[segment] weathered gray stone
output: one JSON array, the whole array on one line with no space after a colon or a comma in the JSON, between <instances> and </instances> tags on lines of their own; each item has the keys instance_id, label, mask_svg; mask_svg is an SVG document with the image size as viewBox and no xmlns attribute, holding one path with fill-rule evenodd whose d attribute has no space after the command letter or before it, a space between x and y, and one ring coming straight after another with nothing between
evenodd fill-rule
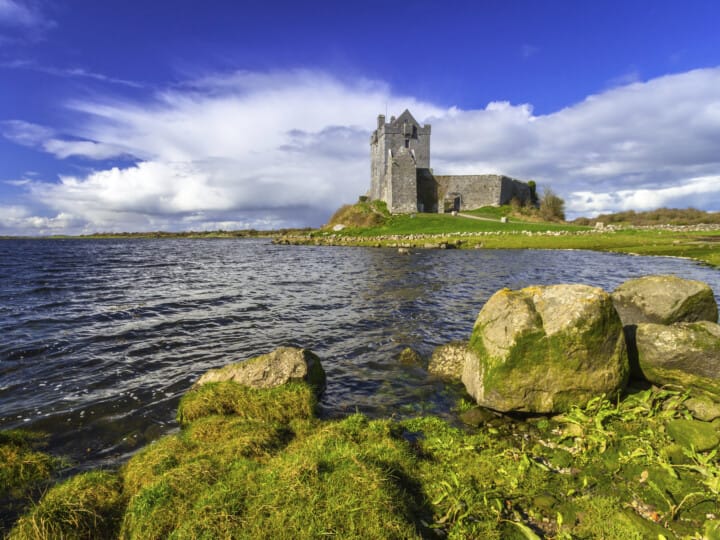
<instances>
[{"instance_id":1,"label":"weathered gray stone","mask_svg":"<svg viewBox=\"0 0 720 540\"><path fill-rule=\"evenodd\" d=\"M246 386L257 388L269 388L292 382L304 381L312 385L318 393L323 392L325 385L325 374L319 358L309 350L292 347L281 347L271 352L239 363L229 364L217 369L212 369L203 374L195 384L194 388L206 383L232 380Z\"/></svg>"},{"instance_id":2,"label":"weathered gray stone","mask_svg":"<svg viewBox=\"0 0 720 540\"><path fill-rule=\"evenodd\" d=\"M459 414L459 418L464 424L476 427L481 426L496 419L496 415L489 410L481 407L474 407Z\"/></svg>"},{"instance_id":3,"label":"weathered gray stone","mask_svg":"<svg viewBox=\"0 0 720 540\"><path fill-rule=\"evenodd\" d=\"M469 348L468 342L464 342L456 341L436 347L433 352L428 367L428 372L440 378L459 381L462 377L464 366L468 358L474 358L477 360L475 353Z\"/></svg>"},{"instance_id":4,"label":"weathered gray stone","mask_svg":"<svg viewBox=\"0 0 720 540\"><path fill-rule=\"evenodd\" d=\"M618 286L612 294L613 303L624 325L632 325L643 323L671 324L677 322L709 321L718 322L718 309L712 289L705 283L667 275L656 275L632 279Z\"/></svg>"},{"instance_id":5,"label":"weathered gray stone","mask_svg":"<svg viewBox=\"0 0 720 540\"><path fill-rule=\"evenodd\" d=\"M673 440L685 448L689 449L692 448L699 452L711 450L720 444L720 439L717 433L711 424L695 420L677 419L668 422L666 427L668 433Z\"/></svg>"},{"instance_id":6,"label":"weathered gray stone","mask_svg":"<svg viewBox=\"0 0 720 540\"><path fill-rule=\"evenodd\" d=\"M704 321L666 325L645 323L637 325L636 338L639 368L643 377L652 383L660 385L669 384L679 385L687 389L705 394L713 400L720 401L720 325Z\"/></svg>"},{"instance_id":7,"label":"weathered gray stone","mask_svg":"<svg viewBox=\"0 0 720 540\"><path fill-rule=\"evenodd\" d=\"M693 397L684 401L684 406L690 411L694 418L701 421L710 422L720 417L720 403L717 403L709 399L701 397Z\"/></svg>"},{"instance_id":8,"label":"weathered gray stone","mask_svg":"<svg viewBox=\"0 0 720 540\"><path fill-rule=\"evenodd\" d=\"M544 413L565 411L574 405L583 405L590 399L601 394L616 395L625 385L629 371L622 326L608 294L598 288L582 285L557 285L544 287L530 287L517 291L504 289L494 294L482 309L474 326L470 347L477 355L478 360L465 362L462 380L479 405L501 411L520 411Z\"/></svg>"}]
</instances>

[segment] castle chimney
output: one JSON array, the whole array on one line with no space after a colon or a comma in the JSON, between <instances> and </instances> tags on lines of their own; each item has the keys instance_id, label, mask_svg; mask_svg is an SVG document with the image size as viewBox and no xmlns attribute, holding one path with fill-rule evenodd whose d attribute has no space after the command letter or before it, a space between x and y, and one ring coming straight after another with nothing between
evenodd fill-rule
<instances>
[{"instance_id":1,"label":"castle chimney","mask_svg":"<svg viewBox=\"0 0 720 540\"><path fill-rule=\"evenodd\" d=\"M382 128L384 126L385 122L385 116L381 114L382 115L378 115L377 125L378 129Z\"/></svg>"}]
</instances>

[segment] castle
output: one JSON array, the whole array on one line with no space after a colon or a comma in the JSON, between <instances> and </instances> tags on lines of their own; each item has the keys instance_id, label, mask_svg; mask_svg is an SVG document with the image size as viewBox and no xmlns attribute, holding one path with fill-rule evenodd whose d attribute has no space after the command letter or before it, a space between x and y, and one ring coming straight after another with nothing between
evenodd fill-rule
<instances>
[{"instance_id":1,"label":"castle","mask_svg":"<svg viewBox=\"0 0 720 540\"><path fill-rule=\"evenodd\" d=\"M428 123L422 127L407 109L398 117L391 117L390 122L386 124L384 115L378 115L377 128L371 136L371 187L368 195L371 200L385 200L390 213L441 212L468 210L484 206L495 206L508 204L514 197L525 203L531 201L531 190L527 183L502 175L435 175L430 167L430 141L431 127Z\"/></svg>"}]
</instances>

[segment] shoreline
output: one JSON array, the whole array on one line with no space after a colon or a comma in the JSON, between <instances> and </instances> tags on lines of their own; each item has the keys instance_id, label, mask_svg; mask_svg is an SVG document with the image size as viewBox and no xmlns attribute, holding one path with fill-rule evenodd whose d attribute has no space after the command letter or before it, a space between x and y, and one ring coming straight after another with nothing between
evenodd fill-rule
<instances>
[{"instance_id":1,"label":"shoreline","mask_svg":"<svg viewBox=\"0 0 720 540\"><path fill-rule=\"evenodd\" d=\"M272 240L275 245L298 245L416 249L544 249L597 251L644 256L666 256L693 260L715 267L720 267L720 226L699 225L695 226L676 226L588 229L577 231L529 231L523 230L466 232L429 234L425 233L411 234L362 235L323 231L299 235L278 235ZM696 234L706 235L697 239Z\"/></svg>"}]
</instances>

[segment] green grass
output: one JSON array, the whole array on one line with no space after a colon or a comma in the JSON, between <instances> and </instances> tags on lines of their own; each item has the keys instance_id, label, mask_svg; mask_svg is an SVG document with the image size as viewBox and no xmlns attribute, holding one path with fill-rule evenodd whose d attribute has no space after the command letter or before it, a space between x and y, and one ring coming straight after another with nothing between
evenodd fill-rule
<instances>
[{"instance_id":1,"label":"green grass","mask_svg":"<svg viewBox=\"0 0 720 540\"><path fill-rule=\"evenodd\" d=\"M42 436L37 434L18 430L0 432L0 500L7 498L20 499L37 485L50 479L52 472L60 465L60 461L36 449L42 444Z\"/></svg>"},{"instance_id":2,"label":"green grass","mask_svg":"<svg viewBox=\"0 0 720 540\"><path fill-rule=\"evenodd\" d=\"M81 540L92 540L100 538L113 538L117 536L118 527L124 508L124 504L119 477L111 473L98 471L94 471L78 475L52 488L25 516L21 517L9 535L8 540L52 539Z\"/></svg>"},{"instance_id":3,"label":"green grass","mask_svg":"<svg viewBox=\"0 0 720 540\"><path fill-rule=\"evenodd\" d=\"M681 447L668 436L667 422L688 416L685 393L657 388L634 391L618 401L597 397L587 405L554 417L511 418L498 416L477 429L462 429L433 416L400 421L370 420L358 413L341 420L319 421L302 408L284 416L272 411L266 419L222 409L222 414L205 413L186 423L180 432L162 438L132 457L119 473L97 472L81 474L53 488L17 523L9 538L121 538L125 539L244 538L308 539L313 538L579 538L701 538L704 531L715 531L720 493L720 464L715 450L704 453ZM298 392L298 385L248 394L235 384L218 393L211 387L207 392L233 402L257 411L274 400L292 405Z\"/></svg>"},{"instance_id":4,"label":"green grass","mask_svg":"<svg viewBox=\"0 0 720 540\"><path fill-rule=\"evenodd\" d=\"M448 243L463 248L512 249L577 249L659 256L671 256L689 258L715 266L720 266L720 231L674 231L659 229L629 229L599 232L590 229L567 224L518 222L513 220L505 224L498 222L473 220L441 214L417 214L414 218L409 215L393 216L385 226L361 229L345 229L339 233L315 232L310 235L290 237L291 243L306 244L349 245L378 247L403 245L409 247L422 247L426 244ZM432 235L431 239L421 235Z\"/></svg>"},{"instance_id":5,"label":"green grass","mask_svg":"<svg viewBox=\"0 0 720 540\"><path fill-rule=\"evenodd\" d=\"M534 231L572 231L587 230L587 227L565 224L539 222L526 222L511 218L507 224L495 221L476 220L448 214L439 214L420 213L411 215L407 214L392 215L383 225L360 228L347 228L336 234L343 236L350 236L371 237L389 235L444 234L483 232ZM498 216L486 209L482 209L471 213L482 216L485 211L487 217L494 219ZM503 210L498 210L496 214L500 214Z\"/></svg>"},{"instance_id":6,"label":"green grass","mask_svg":"<svg viewBox=\"0 0 720 540\"><path fill-rule=\"evenodd\" d=\"M226 415L232 414L245 419L271 423L276 422L285 423L294 418L309 418L313 416L316 403L315 391L308 385L300 383L293 383L265 390L249 388L232 381L208 383L185 394L178 407L177 420L182 426L203 417L216 414Z\"/></svg>"}]
</instances>

